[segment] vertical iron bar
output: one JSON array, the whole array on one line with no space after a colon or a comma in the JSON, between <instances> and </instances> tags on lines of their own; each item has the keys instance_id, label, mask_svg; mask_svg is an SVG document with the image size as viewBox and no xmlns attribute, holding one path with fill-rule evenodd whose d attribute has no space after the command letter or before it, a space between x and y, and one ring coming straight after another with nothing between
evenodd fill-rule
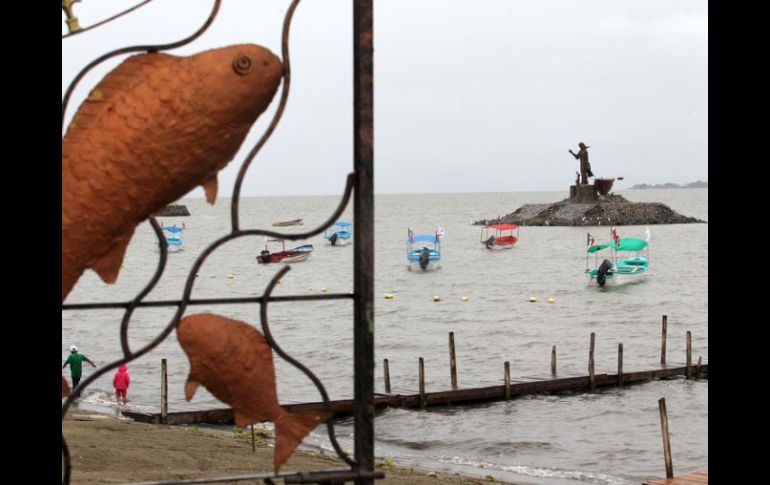
<instances>
[{"instance_id":1,"label":"vertical iron bar","mask_svg":"<svg viewBox=\"0 0 770 485\"><path fill-rule=\"evenodd\" d=\"M661 348L661 352L660 363L665 365L666 361L666 349L667 327L667 315L662 315L662 327Z\"/></svg>"},{"instance_id":2,"label":"vertical iron bar","mask_svg":"<svg viewBox=\"0 0 770 485\"><path fill-rule=\"evenodd\" d=\"M504 375L505 395L505 399L510 401L510 366L509 361L504 361Z\"/></svg>"},{"instance_id":3,"label":"vertical iron bar","mask_svg":"<svg viewBox=\"0 0 770 485\"><path fill-rule=\"evenodd\" d=\"M555 344L552 348L551 359L551 375L556 377L557 373L557 361L556 352L556 348Z\"/></svg>"},{"instance_id":4,"label":"vertical iron bar","mask_svg":"<svg viewBox=\"0 0 770 485\"><path fill-rule=\"evenodd\" d=\"M691 331L688 330L686 334L686 378L691 380L692 376L692 338Z\"/></svg>"},{"instance_id":5,"label":"vertical iron bar","mask_svg":"<svg viewBox=\"0 0 770 485\"><path fill-rule=\"evenodd\" d=\"M590 389L595 390L594 356L595 342L595 334L593 331L590 335L589 361L588 363L589 377Z\"/></svg>"},{"instance_id":6,"label":"vertical iron bar","mask_svg":"<svg viewBox=\"0 0 770 485\"><path fill-rule=\"evenodd\" d=\"M623 381L623 344L619 342L618 347L618 385L622 387Z\"/></svg>"},{"instance_id":7,"label":"vertical iron bar","mask_svg":"<svg viewBox=\"0 0 770 485\"><path fill-rule=\"evenodd\" d=\"M425 387L424 361L423 357L419 357L419 365L418 374L420 403L420 407L423 408L426 406Z\"/></svg>"},{"instance_id":8,"label":"vertical iron bar","mask_svg":"<svg viewBox=\"0 0 770 485\"><path fill-rule=\"evenodd\" d=\"M355 397L354 412L355 427L354 446L355 458L359 470L374 471L374 207L373 92L373 0L353 0L353 19L354 131L354 169L356 176L354 199L354 308L354 393ZM358 484L373 484L373 479L358 479Z\"/></svg>"}]
</instances>

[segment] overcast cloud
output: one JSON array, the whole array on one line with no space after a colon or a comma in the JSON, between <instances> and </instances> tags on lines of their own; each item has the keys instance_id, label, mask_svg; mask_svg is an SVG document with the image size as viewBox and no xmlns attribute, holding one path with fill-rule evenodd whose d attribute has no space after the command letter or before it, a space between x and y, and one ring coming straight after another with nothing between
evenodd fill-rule
<instances>
[{"instance_id":1,"label":"overcast cloud","mask_svg":"<svg viewBox=\"0 0 770 485\"><path fill-rule=\"evenodd\" d=\"M574 181L578 163L568 152L582 140L588 145L593 172L600 177L626 177L620 189L638 183L688 182L708 179L708 7L706 1L548 0L375 0L375 189L377 193L482 192L565 190ZM346 174L352 170L352 0L302 0L293 20L290 44L292 83L289 101L281 123L252 166L244 186L243 195L309 195L341 193ZM81 67L106 51L129 45L170 42L189 35L201 25L211 10L212 0L158 0L111 24L62 41L62 93ZM169 53L183 55L230 44L251 42L264 45L280 56L281 23L290 1L224 0L218 19L207 33L190 45ZM261 116L235 160L220 175L220 195L229 196L239 163L263 132L276 107L278 95L269 109ZM84 0L73 7L83 26L88 26L136 2ZM68 119L105 72L119 63L119 59L85 77L70 106Z\"/></svg>"}]
</instances>

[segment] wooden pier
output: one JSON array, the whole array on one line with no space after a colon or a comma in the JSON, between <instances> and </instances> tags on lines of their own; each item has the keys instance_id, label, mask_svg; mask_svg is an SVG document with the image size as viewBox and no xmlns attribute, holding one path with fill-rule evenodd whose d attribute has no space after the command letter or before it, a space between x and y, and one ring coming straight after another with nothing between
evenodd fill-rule
<instances>
[{"instance_id":1,"label":"wooden pier","mask_svg":"<svg viewBox=\"0 0 770 485\"><path fill-rule=\"evenodd\" d=\"M507 390L505 384L483 387L428 392L424 393L424 404L419 391L408 394L375 394L374 403L376 409L393 408L411 408L462 405L505 400L507 392L511 398L534 394L548 394L569 391L589 391L592 386L590 375L565 372L557 375L528 376L511 379ZM207 410L175 412L167 412L165 424L181 424L227 422L233 422L233 413L231 407ZM641 370L624 370L622 374L622 385L687 375L687 368L686 364L668 363L658 364L653 368ZM335 419L350 416L353 409L353 399L329 401ZM593 387L598 388L616 387L619 381L618 373L595 373L593 377ZM289 412L324 411L324 402L311 402L295 404L283 404L282 407ZM160 413L145 413L125 410L122 414L137 421L159 424L163 422ZM701 363L700 377L708 377L708 363Z\"/></svg>"},{"instance_id":2,"label":"wooden pier","mask_svg":"<svg viewBox=\"0 0 770 485\"><path fill-rule=\"evenodd\" d=\"M708 484L708 476L707 472L696 472L690 474L677 477L657 479L644 482L642 485L704 485Z\"/></svg>"},{"instance_id":3,"label":"wooden pier","mask_svg":"<svg viewBox=\"0 0 770 485\"><path fill-rule=\"evenodd\" d=\"M595 333L590 333L587 373L557 371L556 346L552 347L550 373L511 379L509 362L504 362L504 373L500 380L501 384L483 387L463 388L458 387L454 332L449 332L449 346L451 389L430 392L426 392L424 376L424 358L419 356L419 390L403 390L391 393L388 358L383 361L385 393L375 393L373 403L376 410L388 408L422 408L440 406L457 406L504 400L534 394L593 391L597 388L613 387L681 376L690 379L708 377L708 362L699 356L697 365L692 364L692 333L687 330L685 363L666 362L667 317L662 317L661 361L643 369L628 369L623 366L623 343L618 344L617 369L613 372L597 372L595 368ZM229 408L175 412L167 412L167 384L165 358L162 367L161 413L149 413L124 410L122 414L137 421L160 424L179 424L233 422L233 410ZM330 400L331 413L335 419L349 416L353 413L354 399ZM322 401L281 405L287 412L325 412L326 407Z\"/></svg>"}]
</instances>

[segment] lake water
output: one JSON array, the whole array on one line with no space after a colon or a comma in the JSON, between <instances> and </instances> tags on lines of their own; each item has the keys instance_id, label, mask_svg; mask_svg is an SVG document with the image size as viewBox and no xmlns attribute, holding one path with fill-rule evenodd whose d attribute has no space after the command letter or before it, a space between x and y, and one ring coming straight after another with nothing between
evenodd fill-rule
<instances>
[{"instance_id":1,"label":"lake water","mask_svg":"<svg viewBox=\"0 0 770 485\"><path fill-rule=\"evenodd\" d=\"M615 372L618 342L624 344L624 368L650 367L659 360L661 315L668 315L668 362L685 362L685 331L693 332L693 357L708 359L708 224L650 225L651 272L645 281L618 288L588 288L584 281L586 231L600 241L609 240L610 227L521 227L519 244L507 251L489 252L480 243L480 228L470 222L509 213L525 203L555 202L567 196L558 192L382 195L375 198L375 391L384 392L381 359L388 358L393 392L418 390L418 358L424 357L427 391L449 389L448 332L455 332L459 387L475 387L502 383L504 361L510 361L512 378L549 372L551 347L557 345L559 371L586 372L590 332L596 332L596 372ZM637 484L648 478L665 476L657 400L666 397L676 474L708 469L708 380L674 379L588 393L534 396L484 405L416 410L391 409L377 415L375 456L431 468L530 484ZM331 300L319 302L276 302L269 306L270 329L284 350L317 373L333 399L351 398L353 365L352 300ZM202 267L193 290L193 299L260 295L281 265L260 266L254 258L265 245L262 236L237 239L215 251ZM168 358L170 411L224 407L201 387L190 404L184 400L183 386L190 366L173 333L153 351L128 365L132 378L129 407L139 410L159 410L160 359ZM146 300L179 299L193 261L208 244L229 231L229 199L219 199L214 207L199 199L188 199L191 218L161 218L164 223L186 223L184 250L170 255L164 276ZM127 301L149 282L158 262L157 242L148 222L137 228L116 285L106 285L91 271L85 272L66 302ZM353 246L330 247L320 234L307 241L316 247L308 261L294 264L273 295L353 292ZM71 344L102 366L120 357L119 332L122 310L70 310L62 312L62 363ZM283 228L287 231L305 231L323 222L338 204L338 196L245 198L241 203L242 227L273 229L272 222L303 217L306 225ZM408 272L405 255L407 229L432 233L440 224L446 231L441 270L429 273ZM629 201L662 202L682 214L708 220L708 189L619 190ZM321 400L317 390L304 375L275 356L279 400L284 403ZM134 350L150 342L170 320L173 308L138 309L129 326L129 344ZM259 304L188 306L187 314L211 311L259 325ZM82 400L94 406L110 406L111 371L88 387ZM336 432L344 449L352 449L352 421L339 422ZM324 427L319 427L305 442L329 448ZM644 237L645 226L620 226L620 237ZM352 202L342 219L352 221Z\"/></svg>"}]
</instances>

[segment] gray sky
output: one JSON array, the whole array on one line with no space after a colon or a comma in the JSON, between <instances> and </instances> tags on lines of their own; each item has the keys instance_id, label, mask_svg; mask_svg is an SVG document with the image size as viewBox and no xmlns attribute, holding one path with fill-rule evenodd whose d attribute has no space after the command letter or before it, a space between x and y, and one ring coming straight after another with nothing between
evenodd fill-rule
<instances>
[{"instance_id":1,"label":"gray sky","mask_svg":"<svg viewBox=\"0 0 770 485\"><path fill-rule=\"evenodd\" d=\"M708 179L708 7L706 1L648 0L375 0L375 191L379 193L486 192L565 190L574 181L578 163L568 152L583 140L588 146L593 172L600 177L625 176L616 189L639 183L688 182ZM243 195L305 195L340 194L353 164L352 127L352 0L302 0L295 14L290 39L292 82L288 104L278 128L253 163L244 185ZM213 0L156 0L140 10L107 25L62 41L62 94L73 77L87 63L109 50L129 45L175 41L194 32L208 16ZM230 44L253 42L268 47L280 57L281 28L289 0L224 0L218 20L199 40L170 54L185 55ZM240 162L265 129L277 105L278 95L259 119L236 158L219 175L221 196L229 196ZM73 8L85 27L137 2L84 0ZM109 65L86 76L68 109L68 120L98 79L120 61L114 59ZM202 196L198 188L191 195Z\"/></svg>"}]
</instances>

